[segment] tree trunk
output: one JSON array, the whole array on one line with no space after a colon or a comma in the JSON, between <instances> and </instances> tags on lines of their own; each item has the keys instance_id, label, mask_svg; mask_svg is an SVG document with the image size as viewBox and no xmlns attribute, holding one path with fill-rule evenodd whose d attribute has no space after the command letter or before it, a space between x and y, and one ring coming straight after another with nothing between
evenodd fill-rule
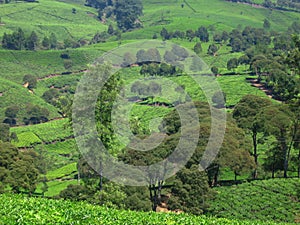
<instances>
[{"instance_id":1,"label":"tree trunk","mask_svg":"<svg viewBox=\"0 0 300 225\"><path fill-rule=\"evenodd\" d=\"M299 148L298 159L298 178L300 178L300 150Z\"/></svg>"},{"instance_id":2,"label":"tree trunk","mask_svg":"<svg viewBox=\"0 0 300 225\"><path fill-rule=\"evenodd\" d=\"M287 178L288 163L289 161L289 152L288 147L286 141L285 137L284 139L283 137L283 141L282 139L280 146L281 145L282 152L284 153L284 166L283 164L284 172L284 178ZM282 133L281 136L284 137L283 133L284 132L280 132Z\"/></svg>"},{"instance_id":3,"label":"tree trunk","mask_svg":"<svg viewBox=\"0 0 300 225\"><path fill-rule=\"evenodd\" d=\"M100 179L99 186L99 190L102 191L103 189L103 173L101 168L100 175Z\"/></svg>"},{"instance_id":4,"label":"tree trunk","mask_svg":"<svg viewBox=\"0 0 300 225\"><path fill-rule=\"evenodd\" d=\"M253 175L253 179L257 179L258 175L257 173L258 161L257 146L257 132L253 132L252 134L253 148L253 155L256 167L254 170Z\"/></svg>"},{"instance_id":5,"label":"tree trunk","mask_svg":"<svg viewBox=\"0 0 300 225\"><path fill-rule=\"evenodd\" d=\"M217 165L217 167L216 171L214 175L213 182L213 186L216 186L218 183L219 167L219 165Z\"/></svg>"},{"instance_id":6,"label":"tree trunk","mask_svg":"<svg viewBox=\"0 0 300 225\"><path fill-rule=\"evenodd\" d=\"M78 174L77 179L77 184L80 185L80 172L79 167L77 162L77 170Z\"/></svg>"}]
</instances>

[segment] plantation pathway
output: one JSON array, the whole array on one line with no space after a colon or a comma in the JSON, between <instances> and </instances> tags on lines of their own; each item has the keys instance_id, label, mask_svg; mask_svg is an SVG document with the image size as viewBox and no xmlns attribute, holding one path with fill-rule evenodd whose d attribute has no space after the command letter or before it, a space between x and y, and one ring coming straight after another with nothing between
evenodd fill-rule
<instances>
[{"instance_id":1,"label":"plantation pathway","mask_svg":"<svg viewBox=\"0 0 300 225\"><path fill-rule=\"evenodd\" d=\"M65 119L67 119L62 117L59 117L50 119L46 122L44 122L44 123L48 123L49 122L61 120ZM32 124L27 125L21 124L23 125L16 125L12 127L23 127L32 126ZM42 124L43 124L43 123L39 123Z\"/></svg>"},{"instance_id":2,"label":"plantation pathway","mask_svg":"<svg viewBox=\"0 0 300 225\"><path fill-rule=\"evenodd\" d=\"M246 80L249 81L253 87L255 87L262 91L270 98L275 100L276 101L281 103L282 101L277 100L273 98L272 93L272 91L268 89L264 86L264 84L259 83L257 79L253 78L254 79L250 79Z\"/></svg>"},{"instance_id":3,"label":"plantation pathway","mask_svg":"<svg viewBox=\"0 0 300 225\"><path fill-rule=\"evenodd\" d=\"M55 77L64 76L72 74L74 75L86 72L89 70L85 69L81 69L83 70L79 70L70 72L65 72L53 74L49 74L44 76L44 77L36 79L39 81L44 80Z\"/></svg>"}]
</instances>

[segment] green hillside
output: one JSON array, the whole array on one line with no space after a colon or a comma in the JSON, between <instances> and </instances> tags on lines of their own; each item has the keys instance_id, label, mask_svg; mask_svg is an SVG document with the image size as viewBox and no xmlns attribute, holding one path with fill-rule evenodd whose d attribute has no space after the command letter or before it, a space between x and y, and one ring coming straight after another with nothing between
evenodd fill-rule
<instances>
[{"instance_id":1,"label":"green hillside","mask_svg":"<svg viewBox=\"0 0 300 225\"><path fill-rule=\"evenodd\" d=\"M300 34L300 13L287 8L281 10L262 7L264 0L253 0L257 5L224 0L141 0L144 14L134 21L141 27L127 30L120 26L116 13L116 2L125 2L120 0L96 0L110 6L101 11L103 21L98 19L98 9L86 6L89 0L42 0L31 2L11 0L8 4L0 4L0 123L5 121L5 110L11 106L18 106L19 111L7 134L12 135L5 140L5 131L0 130L0 224L196 224L232 224L259 225L287 224L300 221L300 185L297 170L300 171L299 126L300 82L299 78L300 38L293 42L291 33ZM143 166L161 161L166 157L173 157L171 150L175 148L184 132L180 114L172 113L191 97L198 107L200 130L194 129L194 124L190 123L189 132L199 132L199 139L194 154L184 168L164 182L160 181L164 175L156 174L145 187L133 187L111 182L91 169L75 141L71 124L71 105L77 85L87 72L93 71L94 60L114 49L114 53L123 61L124 68L112 62L113 69L119 69L118 74L126 88L119 93L133 105L129 114L129 126L133 134L143 139L152 132L168 131L166 137L156 149L142 153L126 146L128 137L115 138L112 134L112 120L122 123L130 104L118 106L123 114L116 118L110 107L117 87L113 84L100 92L96 106L96 126L99 138L116 158L129 164ZM211 113L223 111L227 116L225 135L222 146L212 165L203 172L198 171L200 158L204 156L205 144L211 132ZM30 106L38 106L49 111L46 118L35 120L38 109L30 113ZM11 41L2 42L4 33L17 35L18 28L22 28L26 36L21 40L9 34ZM32 88L24 87L24 75L33 75L38 85ZM214 80L221 88L222 93L215 87L208 90L211 99L206 99L203 88ZM254 105L248 106L244 101L240 106L240 111L233 113L239 103L246 95L251 95L250 101ZM43 42L44 37L49 37L53 33L58 38L55 46ZM36 32L38 39L33 48L29 48L31 31ZM200 27L207 29L208 40L201 40ZM89 103L90 87L84 87L84 96ZM188 108L184 112L196 119L196 113ZM139 212L133 211L154 211L159 208L169 213ZM140 52L140 61L137 53L141 48L150 49L146 54ZM214 102L214 110L210 109L203 101ZM20 48L9 47L8 42L16 44L19 40ZM84 108L78 112L79 118L87 113ZM220 94L225 95L225 103L219 103ZM151 46L150 39L156 39L158 45ZM179 210L187 213L174 214L171 210ZM164 27L169 36L160 35ZM230 67L229 60L234 60L236 65ZM138 0L130 0L126 6L133 4ZM195 44L200 44L201 50L196 51ZM288 168L284 168L287 157L289 161ZM258 148L255 155L253 140ZM270 23L268 28L263 25L266 21ZM184 47L175 49L174 44ZM54 98L45 96L45 91ZM129 48L122 48L127 44L131 44ZM288 178L283 180L285 171ZM14 184L22 184L17 189ZM201 77L210 77L209 81ZM203 61L197 59L197 54Z\"/></svg>"},{"instance_id":2,"label":"green hillside","mask_svg":"<svg viewBox=\"0 0 300 225\"><path fill-rule=\"evenodd\" d=\"M234 185L230 187L219 187L214 189L218 192L217 197L211 203L211 210L213 214L219 217L234 218L236 219L241 218L278 221L294 222L299 220L300 204L299 205L300 192L299 179L289 179L285 180L281 179L271 179L269 180L264 180L254 181L237 185Z\"/></svg>"},{"instance_id":3,"label":"green hillside","mask_svg":"<svg viewBox=\"0 0 300 225\"><path fill-rule=\"evenodd\" d=\"M123 35L123 38L134 39L147 38L151 38L154 33L159 33L163 26L171 30L179 30L196 29L202 25L210 27L211 32L236 28L238 25L258 27L262 28L264 19L268 19L271 23L271 28L278 31L286 31L287 27L290 26L293 21L299 20L300 16L298 13L288 12L252 7L248 5L234 3L222 0L214 0L210 1L202 0L190 0L182 1L172 0L168 1L144 0L143 2L145 10L142 19L144 29L128 33ZM185 4L182 9L181 4Z\"/></svg>"},{"instance_id":4,"label":"green hillside","mask_svg":"<svg viewBox=\"0 0 300 225\"><path fill-rule=\"evenodd\" d=\"M16 4L0 4L0 14L3 24L0 30L0 36L2 36L4 32L9 33L16 30L16 28L20 27L24 28L25 33L29 33L34 30L41 37L55 33L58 39L61 41L68 38L73 38L77 40L82 39L91 39L95 33L108 29L96 18L97 14L95 9L78 4L64 3L64 2L48 0L39 0L38 2L28 3L24 2L20 2ZM72 13L72 8L76 8L76 13Z\"/></svg>"},{"instance_id":5,"label":"green hillside","mask_svg":"<svg viewBox=\"0 0 300 225\"><path fill-rule=\"evenodd\" d=\"M268 222L250 221L223 219L219 219L211 217L199 217L185 214L165 213L148 213L129 211L120 211L92 205L82 202L72 202L65 200L54 200L39 198L30 198L19 195L0 195L0 224L13 224L17 223L22 224L90 224L117 224L121 225L128 224L169 224L184 224L188 225L193 224L197 225L220 224L224 225L228 224L243 225L272 225L276 223Z\"/></svg>"},{"instance_id":6,"label":"green hillside","mask_svg":"<svg viewBox=\"0 0 300 225\"><path fill-rule=\"evenodd\" d=\"M23 123L22 119L24 118L26 113L25 109L26 107L25 106L29 103L36 105L38 105L46 109L50 112L49 119L55 118L59 116L55 107L47 103L39 97L34 94L30 93L27 88L25 88L21 85L10 81L5 79L0 78L0 94L1 92L0 101L0 120L3 121L5 117L4 113L6 108L12 105L18 105L20 109L19 113L18 114L18 118L20 123Z\"/></svg>"}]
</instances>

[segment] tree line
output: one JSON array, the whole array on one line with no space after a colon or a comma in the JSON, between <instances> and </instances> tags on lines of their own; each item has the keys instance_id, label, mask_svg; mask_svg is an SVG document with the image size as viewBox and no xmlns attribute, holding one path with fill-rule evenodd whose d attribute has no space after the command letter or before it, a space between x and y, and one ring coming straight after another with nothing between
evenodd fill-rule
<instances>
[{"instance_id":1,"label":"tree line","mask_svg":"<svg viewBox=\"0 0 300 225\"><path fill-rule=\"evenodd\" d=\"M51 33L50 37L46 36L43 39L41 43L40 42L38 36L35 31L32 31L30 35L26 36L24 32L21 28L17 28L19 29L11 34L4 33L2 40L2 47L7 49L14 50L36 50L40 48L47 49L56 49L58 46L58 44L56 36L54 33Z\"/></svg>"}]
</instances>

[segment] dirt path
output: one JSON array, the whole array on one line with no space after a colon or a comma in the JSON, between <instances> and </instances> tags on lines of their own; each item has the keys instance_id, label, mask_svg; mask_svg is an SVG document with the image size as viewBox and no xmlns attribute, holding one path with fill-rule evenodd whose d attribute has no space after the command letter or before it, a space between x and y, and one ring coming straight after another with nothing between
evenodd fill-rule
<instances>
[{"instance_id":1,"label":"dirt path","mask_svg":"<svg viewBox=\"0 0 300 225\"><path fill-rule=\"evenodd\" d=\"M79 70L70 72L65 72L53 74L49 74L44 76L44 77L36 79L39 81L44 80L51 78L60 76L64 76L72 74L72 75L76 74L74 75L79 74L85 72L87 72L87 69L81 69L83 70Z\"/></svg>"},{"instance_id":2,"label":"dirt path","mask_svg":"<svg viewBox=\"0 0 300 225\"><path fill-rule=\"evenodd\" d=\"M247 81L251 83L251 86L255 87L264 92L269 98L273 99L278 102L282 102L281 101L274 99L272 95L272 91L266 88L264 84L259 83L257 79L253 78L254 79L248 79Z\"/></svg>"}]
</instances>

